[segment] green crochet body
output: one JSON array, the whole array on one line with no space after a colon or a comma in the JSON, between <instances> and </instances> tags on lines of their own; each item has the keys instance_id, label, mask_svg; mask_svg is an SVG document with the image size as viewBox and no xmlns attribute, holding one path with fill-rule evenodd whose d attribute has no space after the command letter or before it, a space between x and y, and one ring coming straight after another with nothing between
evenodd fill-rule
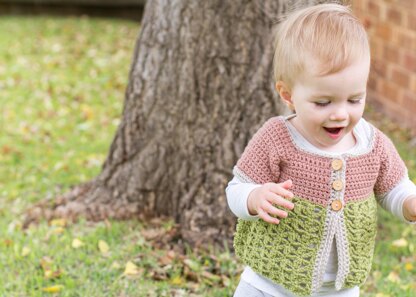
<instances>
[{"instance_id":1,"label":"green crochet body","mask_svg":"<svg viewBox=\"0 0 416 297\"><path fill-rule=\"evenodd\" d=\"M295 207L293 211L277 225L267 223L262 220L250 221L239 219L234 240L235 252L240 259L253 270L299 296L309 296L312 292L313 274L319 249L323 239L326 221L327 209L296 196L293 200ZM376 229L376 202L373 196L361 202L351 202L345 206L344 215L346 225L348 245L348 255L350 260L349 273L344 284L344 288L356 286L364 283L371 267Z\"/></svg>"},{"instance_id":2,"label":"green crochet body","mask_svg":"<svg viewBox=\"0 0 416 297\"><path fill-rule=\"evenodd\" d=\"M324 229L326 209L321 206L313 204L305 200L296 197L292 200L296 205L293 211L289 212L288 217L282 220L280 224L276 225L267 223L261 220L253 221L238 220L237 231L234 240L235 251L245 264L251 267L255 271L296 294L305 295L311 293L312 275L318 248L321 243Z\"/></svg>"},{"instance_id":3,"label":"green crochet body","mask_svg":"<svg viewBox=\"0 0 416 297\"><path fill-rule=\"evenodd\" d=\"M345 287L351 287L363 284L369 274L373 257L377 227L377 204L375 198L372 196L371 198L363 201L346 204L344 212L349 246L350 268L350 272L347 277L345 283Z\"/></svg>"}]
</instances>

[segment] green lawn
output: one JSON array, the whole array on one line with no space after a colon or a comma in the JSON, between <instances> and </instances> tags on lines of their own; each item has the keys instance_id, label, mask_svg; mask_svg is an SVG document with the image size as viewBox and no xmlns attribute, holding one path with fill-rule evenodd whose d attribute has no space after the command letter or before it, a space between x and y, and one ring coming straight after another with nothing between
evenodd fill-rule
<instances>
[{"instance_id":1,"label":"green lawn","mask_svg":"<svg viewBox=\"0 0 416 297\"><path fill-rule=\"evenodd\" d=\"M138 222L118 222L110 221L95 223L81 221L72 225L64 221L43 222L26 230L22 230L22 211L36 201L64 192L72 185L89 180L98 174L119 122L134 44L140 25L128 21L80 18L44 18L0 17L0 253L0 266L3 272L0 281L0 296L231 296L242 268L230 252L192 253L181 255L172 249L158 249L148 238L171 232L175 226L170 222L156 222L147 226ZM381 211L377 251L371 276L362 290L362 296L414 296L416 279L416 228L400 223L385 212ZM396 128L383 122L390 131L409 167L411 178L416 178L416 150L407 145L407 136ZM134 264L126 269L127 262Z\"/></svg>"}]
</instances>

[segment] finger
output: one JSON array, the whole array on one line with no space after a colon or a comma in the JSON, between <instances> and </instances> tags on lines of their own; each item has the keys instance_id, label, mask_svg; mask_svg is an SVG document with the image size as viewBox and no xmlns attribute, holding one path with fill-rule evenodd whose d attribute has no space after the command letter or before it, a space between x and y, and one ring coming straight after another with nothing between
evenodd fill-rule
<instances>
[{"instance_id":1,"label":"finger","mask_svg":"<svg viewBox=\"0 0 416 297\"><path fill-rule=\"evenodd\" d=\"M263 210L267 213L272 215L277 216L281 218L285 218L289 215L288 214L287 212L277 208L272 205L268 203L268 204L263 207Z\"/></svg>"},{"instance_id":2,"label":"finger","mask_svg":"<svg viewBox=\"0 0 416 297\"><path fill-rule=\"evenodd\" d=\"M279 195L277 195L273 193L268 193L270 194L266 196L267 201L278 206L285 208L289 210L293 210L294 208L294 203L293 203L290 201Z\"/></svg>"},{"instance_id":3,"label":"finger","mask_svg":"<svg viewBox=\"0 0 416 297\"><path fill-rule=\"evenodd\" d=\"M273 224L279 224L280 222L280 220L276 218L271 217L270 215L263 210L261 209L259 209L258 213L259 217L265 221L266 222Z\"/></svg>"},{"instance_id":4,"label":"finger","mask_svg":"<svg viewBox=\"0 0 416 297\"><path fill-rule=\"evenodd\" d=\"M271 191L276 194L280 196L284 197L288 199L292 199L294 195L293 194L292 192L281 186L281 184L272 184L270 187L270 191Z\"/></svg>"},{"instance_id":5,"label":"finger","mask_svg":"<svg viewBox=\"0 0 416 297\"><path fill-rule=\"evenodd\" d=\"M291 188L293 184L292 181L293 180L288 179L290 180L287 180L283 182L278 184L279 185L286 189L287 189Z\"/></svg>"}]
</instances>

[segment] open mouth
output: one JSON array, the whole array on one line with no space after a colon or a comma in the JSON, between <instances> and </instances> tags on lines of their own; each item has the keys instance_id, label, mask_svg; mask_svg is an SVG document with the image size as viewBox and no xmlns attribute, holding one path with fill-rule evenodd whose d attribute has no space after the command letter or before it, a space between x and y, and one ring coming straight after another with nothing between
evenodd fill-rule
<instances>
[{"instance_id":1,"label":"open mouth","mask_svg":"<svg viewBox=\"0 0 416 297\"><path fill-rule=\"evenodd\" d=\"M344 128L345 127L334 127L332 128L324 127L325 131L327 131L330 135L331 137L335 138L339 136Z\"/></svg>"}]
</instances>

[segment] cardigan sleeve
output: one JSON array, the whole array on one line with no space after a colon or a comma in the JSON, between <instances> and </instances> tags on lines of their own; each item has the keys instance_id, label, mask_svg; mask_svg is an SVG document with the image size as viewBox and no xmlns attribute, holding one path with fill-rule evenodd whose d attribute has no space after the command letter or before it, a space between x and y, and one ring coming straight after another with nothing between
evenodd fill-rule
<instances>
[{"instance_id":1,"label":"cardigan sleeve","mask_svg":"<svg viewBox=\"0 0 416 297\"><path fill-rule=\"evenodd\" d=\"M377 198L381 206L388 211L398 218L402 221L408 223L416 224L416 221L412 222L408 221L404 216L403 211L403 203L408 197L412 195L416 195L416 186L408 177L403 180L389 192Z\"/></svg>"},{"instance_id":2,"label":"cardigan sleeve","mask_svg":"<svg viewBox=\"0 0 416 297\"><path fill-rule=\"evenodd\" d=\"M273 129L279 128L274 124L276 120L272 118L265 123L255 134L249 142L233 170L234 175L241 181L247 183L263 184L269 182L277 182L279 175L279 159L273 139Z\"/></svg>"},{"instance_id":3,"label":"cardigan sleeve","mask_svg":"<svg viewBox=\"0 0 416 297\"><path fill-rule=\"evenodd\" d=\"M379 138L378 144L380 147L380 167L379 172L374 188L374 192L376 197L380 197L389 192L399 184L403 180L408 177L407 174L407 169L404 163L391 140L385 135L380 131L378 131L380 139Z\"/></svg>"}]
</instances>

